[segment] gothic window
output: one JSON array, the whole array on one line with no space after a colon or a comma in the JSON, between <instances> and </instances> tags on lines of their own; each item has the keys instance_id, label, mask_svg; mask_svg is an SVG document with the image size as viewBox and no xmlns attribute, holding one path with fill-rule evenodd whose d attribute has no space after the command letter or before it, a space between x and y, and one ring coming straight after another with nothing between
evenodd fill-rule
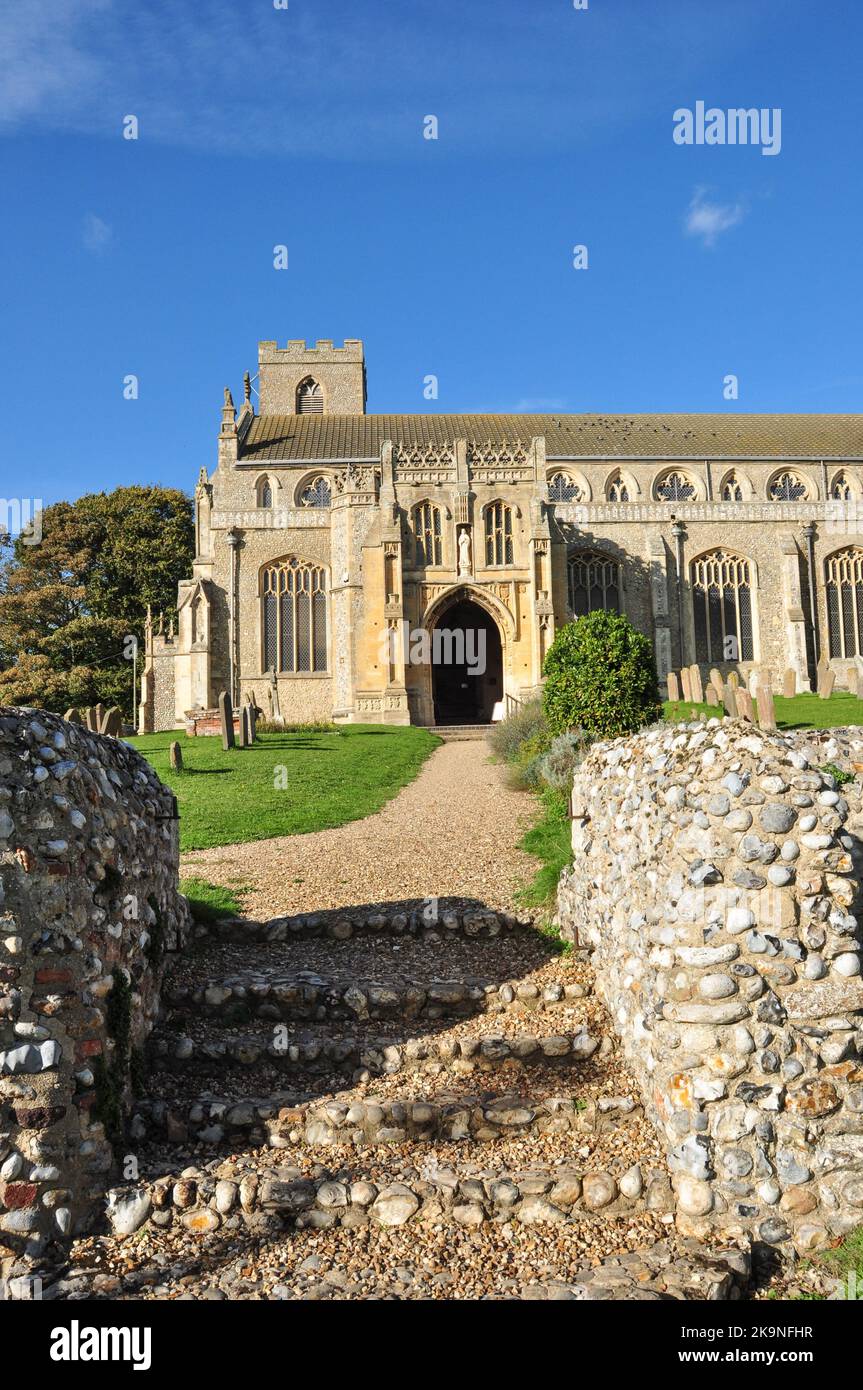
<instances>
[{"instance_id":1,"label":"gothic window","mask_svg":"<svg viewBox=\"0 0 863 1390\"><path fill-rule=\"evenodd\" d=\"M319 477L303 489L300 498L301 506L315 508L328 508L331 504L331 489L329 481L323 477Z\"/></svg>"},{"instance_id":2,"label":"gothic window","mask_svg":"<svg viewBox=\"0 0 863 1390\"><path fill-rule=\"evenodd\" d=\"M269 478L263 478L258 485L258 506L262 508L271 508L273 504L273 491L271 482Z\"/></svg>"},{"instance_id":3,"label":"gothic window","mask_svg":"<svg viewBox=\"0 0 863 1390\"><path fill-rule=\"evenodd\" d=\"M442 562L441 517L440 509L426 500L413 508L413 530L415 545L415 560L417 566L440 566Z\"/></svg>"},{"instance_id":4,"label":"gothic window","mask_svg":"<svg viewBox=\"0 0 863 1390\"><path fill-rule=\"evenodd\" d=\"M793 501L806 500L808 495L807 485L800 476L788 470L775 476L771 481L768 488L768 496L770 500L783 501Z\"/></svg>"},{"instance_id":5,"label":"gothic window","mask_svg":"<svg viewBox=\"0 0 863 1390\"><path fill-rule=\"evenodd\" d=\"M609 481L607 488L607 500L614 503L624 503L630 501L627 485L624 479L620 476L616 476Z\"/></svg>"},{"instance_id":6,"label":"gothic window","mask_svg":"<svg viewBox=\"0 0 863 1390\"><path fill-rule=\"evenodd\" d=\"M693 560L691 568L697 662L714 663L718 661L754 661L753 617L749 561L719 548Z\"/></svg>"},{"instance_id":7,"label":"gothic window","mask_svg":"<svg viewBox=\"0 0 863 1390\"><path fill-rule=\"evenodd\" d=\"M499 500L486 506L484 515L485 529L486 564L489 566L513 564L512 517L511 508Z\"/></svg>"},{"instance_id":8,"label":"gothic window","mask_svg":"<svg viewBox=\"0 0 863 1390\"><path fill-rule=\"evenodd\" d=\"M322 568L304 563L293 557L263 569L262 578L263 651L265 668L286 672L317 672L327 670L327 608L325 572Z\"/></svg>"},{"instance_id":9,"label":"gothic window","mask_svg":"<svg viewBox=\"0 0 863 1390\"><path fill-rule=\"evenodd\" d=\"M743 499L743 492L741 484L736 474L730 473L723 481L721 488L721 500L724 502L741 502Z\"/></svg>"},{"instance_id":10,"label":"gothic window","mask_svg":"<svg viewBox=\"0 0 863 1390\"><path fill-rule=\"evenodd\" d=\"M830 495L831 499L842 500L851 500L854 496L854 492L852 484L848 476L845 472L841 472L835 476L832 482L830 490Z\"/></svg>"},{"instance_id":11,"label":"gothic window","mask_svg":"<svg viewBox=\"0 0 863 1390\"><path fill-rule=\"evenodd\" d=\"M323 393L319 384L310 377L299 384L297 391L297 414L323 414Z\"/></svg>"},{"instance_id":12,"label":"gothic window","mask_svg":"<svg viewBox=\"0 0 863 1390\"><path fill-rule=\"evenodd\" d=\"M671 471L660 478L656 485L656 498L661 501L670 502L690 501L696 499L696 487L689 477L678 471Z\"/></svg>"},{"instance_id":13,"label":"gothic window","mask_svg":"<svg viewBox=\"0 0 863 1390\"><path fill-rule=\"evenodd\" d=\"M569 608L576 619L596 609L603 609L614 612L620 612L620 567L617 562L596 552L576 551L568 557L568 594Z\"/></svg>"},{"instance_id":14,"label":"gothic window","mask_svg":"<svg viewBox=\"0 0 863 1390\"><path fill-rule=\"evenodd\" d=\"M863 548L850 547L830 555L826 562L826 592L830 657L845 658L863 655Z\"/></svg>"},{"instance_id":15,"label":"gothic window","mask_svg":"<svg viewBox=\"0 0 863 1390\"><path fill-rule=\"evenodd\" d=\"M558 473L548 480L548 497L550 502L569 502L579 500L582 494L580 488L568 474Z\"/></svg>"}]
</instances>

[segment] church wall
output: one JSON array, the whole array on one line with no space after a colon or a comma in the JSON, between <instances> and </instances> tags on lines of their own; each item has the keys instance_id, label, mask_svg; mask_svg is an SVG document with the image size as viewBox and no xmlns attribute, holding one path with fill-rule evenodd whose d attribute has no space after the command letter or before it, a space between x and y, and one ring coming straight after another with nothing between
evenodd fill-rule
<instances>
[{"instance_id":1,"label":"church wall","mask_svg":"<svg viewBox=\"0 0 863 1390\"><path fill-rule=\"evenodd\" d=\"M777 682L790 664L805 684L811 669L804 527L815 522L816 595L821 656L828 654L824 559L834 550L863 542L863 529L845 535L825 517L825 499L841 464L784 463L780 458L731 462L605 459L554 460L554 437L508 444L383 445L378 466L358 460L349 480L342 479L327 509L301 507L301 489L323 474L334 484L345 462L242 460L242 440L249 408L240 416L238 436L227 396L219 442L220 465L210 481L213 508L201 530L209 553L196 561L195 573L211 580L209 649L193 651L182 632L176 670L176 712L209 670L209 702L229 685L231 528L238 542L238 695L251 689L266 712L269 678L263 667L259 572L264 564L294 555L328 571L328 672L278 676L281 712L290 721L325 718L431 722L433 715L431 671L421 666L390 665L386 656L386 625L432 626L443 598L474 586L484 594L502 632L503 693L525 698L540 686L542 653L569 617L567 560L573 549L598 551L621 566L620 610L655 642L660 675L696 659L690 565L696 557L715 548L733 552L749 561L755 649L753 661L711 661L722 670L768 667ZM304 343L260 344L261 414L293 413L299 382L311 375L324 391L324 413L363 414L365 386L361 344L349 342L340 350L325 341L308 349ZM442 563L439 567L415 568L411 512L424 499L441 508ZM512 509L513 562L497 568L485 565L483 506L498 499ZM782 472L793 473L806 484L808 500L768 501L770 479ZM549 503L546 484L560 471L580 489L575 501ZM687 495L675 501L657 500L657 483L670 472L681 474ZM459 575L458 527L471 525L471 572ZM741 500L722 502L723 483L733 471ZM259 485L266 476L272 491L272 507L259 507ZM683 602L678 601L677 552L683 542ZM845 472L860 496L861 469L850 463ZM656 419L657 447L671 427ZM832 660L841 687L848 663ZM616 481L627 489L625 500L613 491Z\"/></svg>"}]
</instances>

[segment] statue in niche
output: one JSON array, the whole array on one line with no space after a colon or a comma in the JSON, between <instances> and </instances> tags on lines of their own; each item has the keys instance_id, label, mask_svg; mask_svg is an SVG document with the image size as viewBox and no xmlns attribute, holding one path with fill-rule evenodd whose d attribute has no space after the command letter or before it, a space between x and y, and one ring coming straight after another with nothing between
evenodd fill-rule
<instances>
[{"instance_id":1,"label":"statue in niche","mask_svg":"<svg viewBox=\"0 0 863 1390\"><path fill-rule=\"evenodd\" d=\"M459 529L458 542L458 573L459 577L472 575L471 541L470 530L466 525Z\"/></svg>"}]
</instances>

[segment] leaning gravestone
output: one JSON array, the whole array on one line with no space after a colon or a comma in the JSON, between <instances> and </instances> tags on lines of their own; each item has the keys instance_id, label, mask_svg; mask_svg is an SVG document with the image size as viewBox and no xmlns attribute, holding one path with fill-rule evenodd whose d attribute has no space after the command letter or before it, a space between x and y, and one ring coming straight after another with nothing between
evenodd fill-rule
<instances>
[{"instance_id":1,"label":"leaning gravestone","mask_svg":"<svg viewBox=\"0 0 863 1390\"><path fill-rule=\"evenodd\" d=\"M219 708L223 751L227 751L234 746L233 708L230 695L225 690L219 694L218 703Z\"/></svg>"},{"instance_id":2,"label":"leaning gravestone","mask_svg":"<svg viewBox=\"0 0 863 1390\"><path fill-rule=\"evenodd\" d=\"M707 688L706 695L706 701L709 706L714 707L718 707L720 703L720 696L714 684L710 683Z\"/></svg>"},{"instance_id":3,"label":"leaning gravestone","mask_svg":"<svg viewBox=\"0 0 863 1390\"><path fill-rule=\"evenodd\" d=\"M737 713L736 692L737 687L731 684L730 679L723 688L722 699L726 714L731 717L736 717Z\"/></svg>"},{"instance_id":4,"label":"leaning gravestone","mask_svg":"<svg viewBox=\"0 0 863 1390\"><path fill-rule=\"evenodd\" d=\"M709 678L710 683L715 689L721 701L724 685L722 676L718 669L712 667Z\"/></svg>"},{"instance_id":5,"label":"leaning gravestone","mask_svg":"<svg viewBox=\"0 0 863 1390\"><path fill-rule=\"evenodd\" d=\"M757 699L759 726L764 729L776 729L776 721L773 692L769 684L765 683L759 685Z\"/></svg>"},{"instance_id":6,"label":"leaning gravestone","mask_svg":"<svg viewBox=\"0 0 863 1390\"><path fill-rule=\"evenodd\" d=\"M752 698L749 690L742 686L735 691L736 704L738 717L748 722L754 722L754 718Z\"/></svg>"},{"instance_id":7,"label":"leaning gravestone","mask_svg":"<svg viewBox=\"0 0 863 1390\"><path fill-rule=\"evenodd\" d=\"M170 760L170 765L173 770L178 771L183 771L183 761L181 745L178 741L172 741L169 748Z\"/></svg>"},{"instance_id":8,"label":"leaning gravestone","mask_svg":"<svg viewBox=\"0 0 863 1390\"><path fill-rule=\"evenodd\" d=\"M67 710L64 716L64 721L81 725L83 721L80 710L76 707L72 707Z\"/></svg>"},{"instance_id":9,"label":"leaning gravestone","mask_svg":"<svg viewBox=\"0 0 863 1390\"><path fill-rule=\"evenodd\" d=\"M728 683L735 689L740 686L740 677L738 672L733 671L729 673L728 679Z\"/></svg>"},{"instance_id":10,"label":"leaning gravestone","mask_svg":"<svg viewBox=\"0 0 863 1390\"><path fill-rule=\"evenodd\" d=\"M100 732L105 735L116 737L120 736L123 720L122 710L116 705L109 708L105 713L103 717Z\"/></svg>"},{"instance_id":11,"label":"leaning gravestone","mask_svg":"<svg viewBox=\"0 0 863 1390\"><path fill-rule=\"evenodd\" d=\"M698 664L693 664L690 668L690 682L693 701L697 703L703 703L703 688L700 670Z\"/></svg>"},{"instance_id":12,"label":"leaning gravestone","mask_svg":"<svg viewBox=\"0 0 863 1390\"><path fill-rule=\"evenodd\" d=\"M680 699L680 691L678 678L675 672L669 672L667 678L668 698L670 702L678 702Z\"/></svg>"},{"instance_id":13,"label":"leaning gravestone","mask_svg":"<svg viewBox=\"0 0 863 1390\"><path fill-rule=\"evenodd\" d=\"M783 696L786 698L793 698L797 692L797 672L792 668L787 668L784 673L783 680Z\"/></svg>"},{"instance_id":14,"label":"leaning gravestone","mask_svg":"<svg viewBox=\"0 0 863 1390\"><path fill-rule=\"evenodd\" d=\"M680 674L680 678L682 687L683 697L684 701L691 701L692 697L690 669L686 667L682 667Z\"/></svg>"},{"instance_id":15,"label":"leaning gravestone","mask_svg":"<svg viewBox=\"0 0 863 1390\"><path fill-rule=\"evenodd\" d=\"M819 672L818 690L818 694L821 699L827 699L831 696L835 682L835 673L828 668L823 671L823 675Z\"/></svg>"}]
</instances>

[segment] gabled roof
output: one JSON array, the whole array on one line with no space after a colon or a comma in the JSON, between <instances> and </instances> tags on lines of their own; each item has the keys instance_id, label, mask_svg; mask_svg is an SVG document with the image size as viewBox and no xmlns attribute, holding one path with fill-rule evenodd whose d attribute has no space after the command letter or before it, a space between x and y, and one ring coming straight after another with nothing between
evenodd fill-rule
<instances>
[{"instance_id":1,"label":"gabled roof","mask_svg":"<svg viewBox=\"0 0 863 1390\"><path fill-rule=\"evenodd\" d=\"M527 444L533 436L544 435L549 458L760 458L863 458L863 415L718 414L582 415L560 414L401 414L397 415L265 415L255 417L240 444L240 462L372 459L378 457L383 441L408 444L447 444L458 438L498 444L517 441Z\"/></svg>"}]
</instances>

